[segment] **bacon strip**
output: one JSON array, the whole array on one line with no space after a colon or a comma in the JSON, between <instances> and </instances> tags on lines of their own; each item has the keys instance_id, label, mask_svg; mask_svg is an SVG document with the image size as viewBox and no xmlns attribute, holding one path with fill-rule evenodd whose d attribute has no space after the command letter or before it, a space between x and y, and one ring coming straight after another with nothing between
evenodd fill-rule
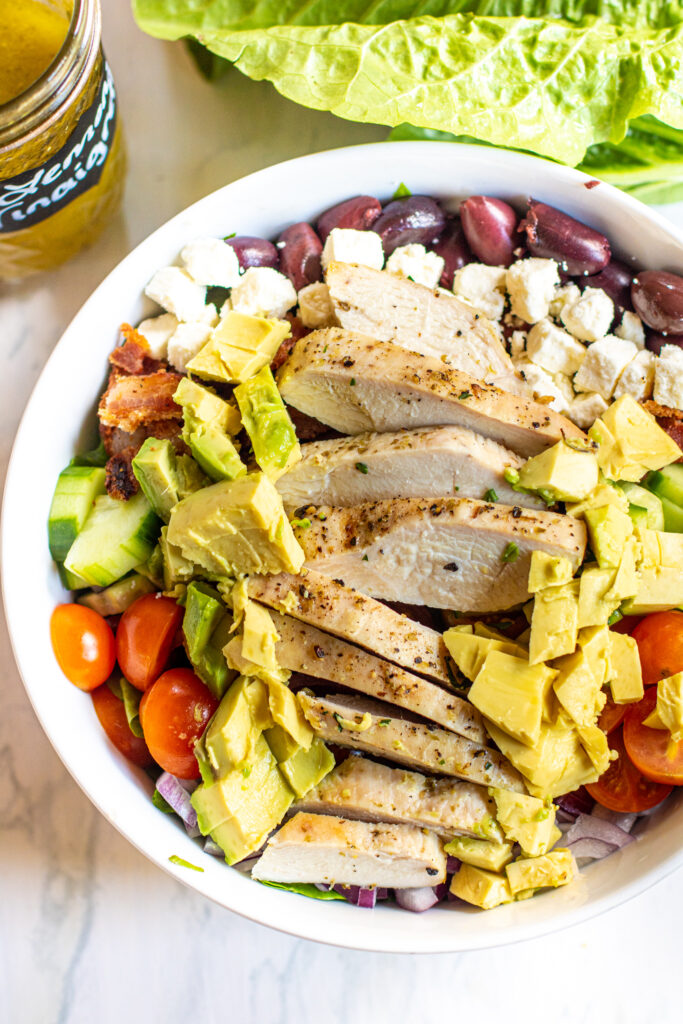
<instances>
[{"instance_id":1,"label":"bacon strip","mask_svg":"<svg viewBox=\"0 0 683 1024\"><path fill-rule=\"evenodd\" d=\"M683 451L683 411L673 408L660 405L651 400L642 403L645 409L655 416L658 424L674 441ZM683 462L683 455L677 462Z\"/></svg>"},{"instance_id":2,"label":"bacon strip","mask_svg":"<svg viewBox=\"0 0 683 1024\"><path fill-rule=\"evenodd\" d=\"M144 375L122 376L113 371L109 384L99 404L98 415L102 424L119 428L130 433L134 432L138 427L153 420L180 420L182 416L182 408L173 401L173 396L182 377L178 374L159 370L153 373Z\"/></svg>"},{"instance_id":3,"label":"bacon strip","mask_svg":"<svg viewBox=\"0 0 683 1024\"><path fill-rule=\"evenodd\" d=\"M112 365L122 372L133 375L149 374L160 369L164 364L150 355L147 341L136 329L125 323L120 328L125 341L112 352L109 358Z\"/></svg>"}]
</instances>

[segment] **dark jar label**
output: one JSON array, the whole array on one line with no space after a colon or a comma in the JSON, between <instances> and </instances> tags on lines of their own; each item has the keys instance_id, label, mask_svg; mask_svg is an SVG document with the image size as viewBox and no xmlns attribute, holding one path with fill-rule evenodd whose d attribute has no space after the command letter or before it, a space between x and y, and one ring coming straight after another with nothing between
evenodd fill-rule
<instances>
[{"instance_id":1,"label":"dark jar label","mask_svg":"<svg viewBox=\"0 0 683 1024\"><path fill-rule=\"evenodd\" d=\"M0 234L15 232L35 225L56 213L86 191L98 184L115 134L117 111L115 87L109 66L104 62L101 82L94 101L81 117L64 146L42 166L8 179L0 180Z\"/></svg>"}]
</instances>

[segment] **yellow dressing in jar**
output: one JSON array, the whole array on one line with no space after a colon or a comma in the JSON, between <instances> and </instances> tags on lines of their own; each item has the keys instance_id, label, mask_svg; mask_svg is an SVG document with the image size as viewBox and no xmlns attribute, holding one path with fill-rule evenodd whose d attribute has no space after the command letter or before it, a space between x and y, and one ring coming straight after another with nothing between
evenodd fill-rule
<instances>
[{"instance_id":1,"label":"yellow dressing in jar","mask_svg":"<svg viewBox=\"0 0 683 1024\"><path fill-rule=\"evenodd\" d=\"M66 37L72 13L72 3L52 3L41 0L0 0L0 104L5 104L14 99L35 82L48 67L60 49Z\"/></svg>"}]
</instances>

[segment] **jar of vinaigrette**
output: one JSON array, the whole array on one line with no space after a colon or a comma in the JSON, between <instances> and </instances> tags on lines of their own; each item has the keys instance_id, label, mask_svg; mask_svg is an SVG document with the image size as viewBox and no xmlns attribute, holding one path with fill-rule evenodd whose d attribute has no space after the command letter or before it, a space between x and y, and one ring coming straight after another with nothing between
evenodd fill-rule
<instances>
[{"instance_id":1,"label":"jar of vinaigrette","mask_svg":"<svg viewBox=\"0 0 683 1024\"><path fill-rule=\"evenodd\" d=\"M14 279L57 266L96 239L119 204L123 187L125 159L112 75L101 50L101 13L99 0L0 0L0 280Z\"/></svg>"}]
</instances>

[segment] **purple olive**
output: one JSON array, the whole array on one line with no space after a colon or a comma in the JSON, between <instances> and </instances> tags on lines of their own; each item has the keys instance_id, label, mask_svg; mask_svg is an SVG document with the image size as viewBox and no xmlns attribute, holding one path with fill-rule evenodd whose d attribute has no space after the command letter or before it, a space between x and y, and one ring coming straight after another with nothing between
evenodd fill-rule
<instances>
[{"instance_id":1,"label":"purple olive","mask_svg":"<svg viewBox=\"0 0 683 1024\"><path fill-rule=\"evenodd\" d=\"M520 229L526 232L528 248L533 256L554 259L571 275L595 275L609 263L611 255L610 244L605 236L561 211L544 203L531 199L526 217L520 224Z\"/></svg>"},{"instance_id":2,"label":"purple olive","mask_svg":"<svg viewBox=\"0 0 683 1024\"><path fill-rule=\"evenodd\" d=\"M434 199L424 196L411 196L389 202L371 228L380 235L385 255L389 256L396 248L409 244L420 244L431 247L437 242L445 227L446 217L442 209Z\"/></svg>"},{"instance_id":3,"label":"purple olive","mask_svg":"<svg viewBox=\"0 0 683 1024\"><path fill-rule=\"evenodd\" d=\"M241 269L245 270L250 267L268 267L277 269L279 265L279 255L273 243L263 238L250 236L236 236L225 240L235 250Z\"/></svg>"},{"instance_id":4,"label":"purple olive","mask_svg":"<svg viewBox=\"0 0 683 1024\"><path fill-rule=\"evenodd\" d=\"M382 208L379 200L370 196L361 195L341 202L325 211L319 218L316 225L318 234L323 243L331 231L335 228L359 230L366 230L370 228L381 214Z\"/></svg>"},{"instance_id":5,"label":"purple olive","mask_svg":"<svg viewBox=\"0 0 683 1024\"><path fill-rule=\"evenodd\" d=\"M322 276L321 261L322 243L313 228L307 222L299 222L285 229L278 240L277 245L280 255L280 269L290 280L297 291L313 282L320 281Z\"/></svg>"},{"instance_id":6,"label":"purple olive","mask_svg":"<svg viewBox=\"0 0 683 1024\"><path fill-rule=\"evenodd\" d=\"M683 334L683 277L663 271L641 271L633 280L631 288L631 297L636 311L646 325L655 331L667 334Z\"/></svg>"},{"instance_id":7,"label":"purple olive","mask_svg":"<svg viewBox=\"0 0 683 1024\"><path fill-rule=\"evenodd\" d=\"M441 287L452 289L455 272L468 263L472 262L473 258L467 243L459 217L449 218L439 242L433 247L435 253L444 259L444 268L440 280Z\"/></svg>"},{"instance_id":8,"label":"purple olive","mask_svg":"<svg viewBox=\"0 0 683 1024\"><path fill-rule=\"evenodd\" d=\"M472 196L459 205L463 229L471 250L480 262L494 266L509 266L515 257L514 251L518 243L517 232L518 216L513 208L501 200L486 196Z\"/></svg>"},{"instance_id":9,"label":"purple olive","mask_svg":"<svg viewBox=\"0 0 683 1024\"><path fill-rule=\"evenodd\" d=\"M579 285L601 289L606 292L613 301L616 307L632 311L631 292L631 284L634 274L633 270L623 263L615 259L611 259L604 269L597 274L579 279Z\"/></svg>"},{"instance_id":10,"label":"purple olive","mask_svg":"<svg viewBox=\"0 0 683 1024\"><path fill-rule=\"evenodd\" d=\"M683 349L683 334L676 335L674 334L665 334L649 331L646 334L646 347L656 355L660 354L661 350L664 345L672 345Z\"/></svg>"}]
</instances>

